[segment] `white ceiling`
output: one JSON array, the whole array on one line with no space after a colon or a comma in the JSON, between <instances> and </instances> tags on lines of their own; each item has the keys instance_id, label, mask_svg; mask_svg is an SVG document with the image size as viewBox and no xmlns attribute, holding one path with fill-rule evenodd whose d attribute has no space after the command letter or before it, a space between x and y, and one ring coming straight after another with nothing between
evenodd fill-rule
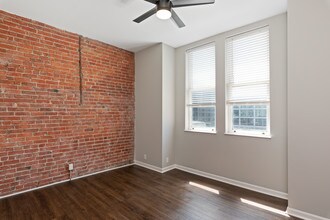
<instances>
[{"instance_id":1,"label":"white ceiling","mask_svg":"<svg viewBox=\"0 0 330 220\"><path fill-rule=\"evenodd\" d=\"M215 0L215 5L208 5L180 8L175 9L177 13L186 25L186 27L180 29L170 20L160 20L155 16L151 17L139 24L131 21L155 6L143 0L0 0L0 9L15 14L45 23L71 32L78 33L84 36L102 41L130 51L136 52L148 46L159 42L163 42L173 47L178 47L213 35L238 27L275 15L285 12L287 8L287 0Z\"/></svg>"}]
</instances>

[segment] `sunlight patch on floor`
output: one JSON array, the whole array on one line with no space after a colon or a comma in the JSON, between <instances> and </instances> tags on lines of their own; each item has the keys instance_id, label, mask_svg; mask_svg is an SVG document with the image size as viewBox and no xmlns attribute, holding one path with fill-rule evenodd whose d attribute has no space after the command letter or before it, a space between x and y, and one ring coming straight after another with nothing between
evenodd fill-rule
<instances>
[{"instance_id":1,"label":"sunlight patch on floor","mask_svg":"<svg viewBox=\"0 0 330 220\"><path fill-rule=\"evenodd\" d=\"M218 194L219 196L219 191L210 187L206 186L193 182L189 182L189 185L191 185L207 191L211 192L215 194Z\"/></svg>"},{"instance_id":2,"label":"sunlight patch on floor","mask_svg":"<svg viewBox=\"0 0 330 220\"><path fill-rule=\"evenodd\" d=\"M262 204L258 203L248 200L241 198L241 202L242 202L249 205L265 210L278 214L279 214L286 217L290 217L286 211L284 211L270 207Z\"/></svg>"}]
</instances>

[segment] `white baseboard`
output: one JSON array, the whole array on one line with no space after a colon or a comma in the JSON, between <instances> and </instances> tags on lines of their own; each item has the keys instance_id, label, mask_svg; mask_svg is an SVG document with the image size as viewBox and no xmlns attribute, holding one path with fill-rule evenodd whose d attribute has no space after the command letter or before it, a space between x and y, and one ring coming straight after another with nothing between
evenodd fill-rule
<instances>
[{"instance_id":1,"label":"white baseboard","mask_svg":"<svg viewBox=\"0 0 330 220\"><path fill-rule=\"evenodd\" d=\"M288 194L286 193L270 189L247 183L235 180L220 176L208 173L180 165L176 165L176 168L180 170L194 174L225 183L243 188L247 189L264 194L287 200L288 198Z\"/></svg>"},{"instance_id":2,"label":"white baseboard","mask_svg":"<svg viewBox=\"0 0 330 220\"><path fill-rule=\"evenodd\" d=\"M132 166L135 164L133 163L129 164L123 165L122 166L114 167L107 169L92 173L80 176L74 177L70 180L75 180L83 178L90 176L91 176L102 173L114 170L120 169L126 167Z\"/></svg>"},{"instance_id":3,"label":"white baseboard","mask_svg":"<svg viewBox=\"0 0 330 220\"><path fill-rule=\"evenodd\" d=\"M67 182L71 181L69 180L71 179L68 179L64 180L57 182L41 186L26 190L10 194L2 196L0 196L0 200L6 198L21 194L29 192L40 189L55 185ZM135 164L126 164L128 165L118 166L120 167L115 167L100 171L84 175L76 177L74 177L70 180L74 180L87 177L90 176L114 170L126 167L134 165Z\"/></svg>"},{"instance_id":4,"label":"white baseboard","mask_svg":"<svg viewBox=\"0 0 330 220\"><path fill-rule=\"evenodd\" d=\"M330 220L329 218L327 218L319 216L305 212L292 208L288 207L287 209L287 213L292 216L294 216L302 219L309 220Z\"/></svg>"},{"instance_id":5,"label":"white baseboard","mask_svg":"<svg viewBox=\"0 0 330 220\"><path fill-rule=\"evenodd\" d=\"M148 164L139 161L135 161L135 164L142 167L161 173L164 173L168 171L173 169L177 169L190 173L200 176L201 176L218 181L233 185L250 190L268 195L287 200L288 198L288 194L283 192L278 191L255 185L239 181L216 175L208 173L194 169L187 167L175 164L165 168L161 168Z\"/></svg>"},{"instance_id":6,"label":"white baseboard","mask_svg":"<svg viewBox=\"0 0 330 220\"><path fill-rule=\"evenodd\" d=\"M152 170L157 172L162 173L162 169L159 167L152 165L142 162L136 160L134 161L135 165L136 165Z\"/></svg>"},{"instance_id":7,"label":"white baseboard","mask_svg":"<svg viewBox=\"0 0 330 220\"><path fill-rule=\"evenodd\" d=\"M162 173L164 173L174 169L176 169L176 164L174 164L169 166L168 166L164 168L162 168Z\"/></svg>"},{"instance_id":8,"label":"white baseboard","mask_svg":"<svg viewBox=\"0 0 330 220\"><path fill-rule=\"evenodd\" d=\"M176 167L175 163L174 165L167 166L169 167L162 168L152 165L139 161L135 160L135 165L136 165L152 170L160 173L164 173L174 169L176 168Z\"/></svg>"}]
</instances>

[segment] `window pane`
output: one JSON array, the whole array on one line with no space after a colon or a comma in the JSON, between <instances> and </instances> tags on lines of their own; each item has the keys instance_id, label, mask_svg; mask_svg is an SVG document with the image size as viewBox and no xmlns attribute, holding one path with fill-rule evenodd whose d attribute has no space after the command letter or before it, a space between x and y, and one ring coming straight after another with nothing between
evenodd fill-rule
<instances>
[{"instance_id":1,"label":"window pane","mask_svg":"<svg viewBox=\"0 0 330 220\"><path fill-rule=\"evenodd\" d=\"M239 117L239 112L241 111L237 110L234 109L233 112L233 116L235 117Z\"/></svg>"},{"instance_id":2,"label":"window pane","mask_svg":"<svg viewBox=\"0 0 330 220\"><path fill-rule=\"evenodd\" d=\"M266 131L267 129L267 111L268 105L233 105L232 108L233 122L233 126L232 126L234 130L246 130L250 131L251 130Z\"/></svg>"},{"instance_id":3,"label":"window pane","mask_svg":"<svg viewBox=\"0 0 330 220\"><path fill-rule=\"evenodd\" d=\"M256 117L266 117L266 111L267 113L266 109L260 110L258 110L260 109L256 110Z\"/></svg>"},{"instance_id":4,"label":"window pane","mask_svg":"<svg viewBox=\"0 0 330 220\"><path fill-rule=\"evenodd\" d=\"M253 117L254 115L254 111L252 110L242 108L240 111L240 116L243 117Z\"/></svg>"},{"instance_id":5,"label":"window pane","mask_svg":"<svg viewBox=\"0 0 330 220\"><path fill-rule=\"evenodd\" d=\"M240 118L241 125L246 126L253 126L253 119L249 118Z\"/></svg>"},{"instance_id":6,"label":"window pane","mask_svg":"<svg viewBox=\"0 0 330 220\"><path fill-rule=\"evenodd\" d=\"M209 129L215 128L215 107L191 107L192 115L191 129L192 128L196 129L201 128L211 128Z\"/></svg>"},{"instance_id":7,"label":"window pane","mask_svg":"<svg viewBox=\"0 0 330 220\"><path fill-rule=\"evenodd\" d=\"M264 126L262 127L266 126L266 119L262 119L258 118L257 120L256 118L256 126Z\"/></svg>"}]
</instances>

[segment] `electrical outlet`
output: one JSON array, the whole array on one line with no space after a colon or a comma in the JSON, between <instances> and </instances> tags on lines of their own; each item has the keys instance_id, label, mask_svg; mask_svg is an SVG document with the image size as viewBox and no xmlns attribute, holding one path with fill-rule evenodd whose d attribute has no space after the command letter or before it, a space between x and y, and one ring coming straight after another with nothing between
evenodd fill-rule
<instances>
[{"instance_id":1,"label":"electrical outlet","mask_svg":"<svg viewBox=\"0 0 330 220\"><path fill-rule=\"evenodd\" d=\"M166 163L169 163L169 157L166 157Z\"/></svg>"},{"instance_id":2,"label":"electrical outlet","mask_svg":"<svg viewBox=\"0 0 330 220\"><path fill-rule=\"evenodd\" d=\"M73 164L71 162L69 165L69 171L72 171L74 168Z\"/></svg>"},{"instance_id":3,"label":"electrical outlet","mask_svg":"<svg viewBox=\"0 0 330 220\"><path fill-rule=\"evenodd\" d=\"M144 160L147 160L147 154L144 154Z\"/></svg>"}]
</instances>

